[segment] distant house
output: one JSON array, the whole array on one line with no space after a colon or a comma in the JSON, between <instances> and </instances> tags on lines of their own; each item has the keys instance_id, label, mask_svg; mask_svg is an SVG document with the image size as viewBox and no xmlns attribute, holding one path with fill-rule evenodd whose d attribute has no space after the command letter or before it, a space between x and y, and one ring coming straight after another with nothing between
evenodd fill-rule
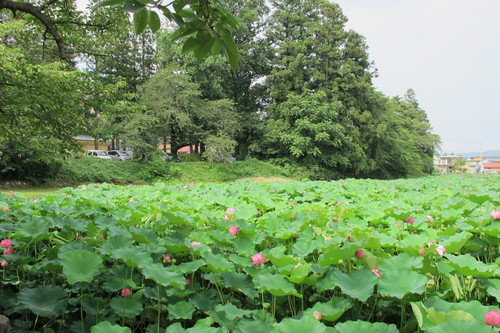
<instances>
[{"instance_id":1,"label":"distant house","mask_svg":"<svg viewBox=\"0 0 500 333\"><path fill-rule=\"evenodd\" d=\"M448 173L452 172L452 168L455 161L461 158L463 158L462 156L454 155L449 155L447 156L435 156L434 159L434 169L441 173Z\"/></svg>"},{"instance_id":2,"label":"distant house","mask_svg":"<svg viewBox=\"0 0 500 333\"><path fill-rule=\"evenodd\" d=\"M482 160L481 167L481 173L493 173L500 174L500 158L490 158L483 161Z\"/></svg>"}]
</instances>

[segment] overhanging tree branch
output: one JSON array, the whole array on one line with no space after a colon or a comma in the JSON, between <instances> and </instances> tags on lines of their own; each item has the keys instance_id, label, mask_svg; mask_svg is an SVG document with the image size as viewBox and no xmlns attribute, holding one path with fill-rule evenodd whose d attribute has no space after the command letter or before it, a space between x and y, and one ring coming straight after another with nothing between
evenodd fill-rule
<instances>
[{"instance_id":1,"label":"overhanging tree branch","mask_svg":"<svg viewBox=\"0 0 500 333\"><path fill-rule=\"evenodd\" d=\"M45 27L52 36L57 45L59 53L59 57L63 60L68 60L67 58L65 45L62 36L58 32L53 22L45 16L42 12L47 6L55 2L56 1L49 1L40 7L35 6L29 3L9 0L0 0L0 10L4 9L9 9L13 12L20 11L31 15L38 19Z\"/></svg>"}]
</instances>

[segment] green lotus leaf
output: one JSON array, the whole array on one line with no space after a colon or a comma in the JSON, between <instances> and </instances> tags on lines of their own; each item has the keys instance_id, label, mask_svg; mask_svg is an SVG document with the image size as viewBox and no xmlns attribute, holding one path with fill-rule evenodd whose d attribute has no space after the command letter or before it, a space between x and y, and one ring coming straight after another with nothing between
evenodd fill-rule
<instances>
[{"instance_id":1,"label":"green lotus leaf","mask_svg":"<svg viewBox=\"0 0 500 333\"><path fill-rule=\"evenodd\" d=\"M257 295L257 291L251 278L247 274L239 273L227 272L222 274L222 278L225 283L227 287L231 288L233 290L238 291L243 293L249 297L253 298Z\"/></svg>"},{"instance_id":2,"label":"green lotus leaf","mask_svg":"<svg viewBox=\"0 0 500 333\"><path fill-rule=\"evenodd\" d=\"M493 332L490 325L488 326L481 322L473 321L468 321L453 319L449 319L444 322L437 325L428 327L425 332L434 333L439 333L462 332L487 333Z\"/></svg>"},{"instance_id":3,"label":"green lotus leaf","mask_svg":"<svg viewBox=\"0 0 500 333\"><path fill-rule=\"evenodd\" d=\"M500 302L500 279L489 279L487 283L486 282L487 290L488 294L494 297Z\"/></svg>"},{"instance_id":4,"label":"green lotus leaf","mask_svg":"<svg viewBox=\"0 0 500 333\"><path fill-rule=\"evenodd\" d=\"M278 332L286 333L295 332L322 333L326 332L326 326L318 320L312 315L304 316L300 319L284 318L279 324L275 325L274 329L270 332Z\"/></svg>"},{"instance_id":5,"label":"green lotus leaf","mask_svg":"<svg viewBox=\"0 0 500 333\"><path fill-rule=\"evenodd\" d=\"M402 253L391 257L385 260L380 264L379 269L381 271L391 271L400 269L417 268L423 268L423 261L422 257L417 257L407 253Z\"/></svg>"},{"instance_id":6,"label":"green lotus leaf","mask_svg":"<svg viewBox=\"0 0 500 333\"><path fill-rule=\"evenodd\" d=\"M224 312L225 315L227 319L232 320L236 319L237 318L241 318L245 316L250 317L253 313L254 315L255 311L247 310L240 309L231 303L227 303L224 305L220 305L220 304L215 307L215 311L220 312Z\"/></svg>"},{"instance_id":7,"label":"green lotus leaf","mask_svg":"<svg viewBox=\"0 0 500 333\"><path fill-rule=\"evenodd\" d=\"M117 324L112 324L107 321L105 321L91 327L91 333L111 333L109 332L116 333L132 333L131 329L127 327L123 327Z\"/></svg>"},{"instance_id":8,"label":"green lotus leaf","mask_svg":"<svg viewBox=\"0 0 500 333\"><path fill-rule=\"evenodd\" d=\"M382 276L379 280L378 287L378 291L381 295L395 297L401 300L407 293L422 294L426 289L427 278L425 276L408 269L400 269L386 270L381 271Z\"/></svg>"},{"instance_id":9,"label":"green lotus leaf","mask_svg":"<svg viewBox=\"0 0 500 333\"><path fill-rule=\"evenodd\" d=\"M172 271L165 267L161 264L157 263L150 263L142 267L142 272L145 277L153 280L160 285L165 287L168 286L172 286L183 289L185 286L186 280L184 276L180 273Z\"/></svg>"},{"instance_id":10,"label":"green lotus leaf","mask_svg":"<svg viewBox=\"0 0 500 333\"><path fill-rule=\"evenodd\" d=\"M463 275L468 276L478 275L484 277L490 277L496 274L500 274L500 268L494 265L488 265L481 262L476 259L469 254L465 254L457 256L449 254L450 255L445 255L449 262L448 264L455 269L455 270Z\"/></svg>"},{"instance_id":11,"label":"green lotus leaf","mask_svg":"<svg viewBox=\"0 0 500 333\"><path fill-rule=\"evenodd\" d=\"M267 322L265 322L257 318L253 318L255 319L239 319L238 323L233 332L236 333L250 333L248 332L257 333L268 333L272 331L273 327L271 323Z\"/></svg>"},{"instance_id":12,"label":"green lotus leaf","mask_svg":"<svg viewBox=\"0 0 500 333\"><path fill-rule=\"evenodd\" d=\"M175 266L176 271L183 274L192 273L196 271L201 267L207 264L202 260L193 260L195 261L191 261L184 263L183 263L177 266Z\"/></svg>"},{"instance_id":13,"label":"green lotus leaf","mask_svg":"<svg viewBox=\"0 0 500 333\"><path fill-rule=\"evenodd\" d=\"M24 223L18 223L16 231L17 237L24 240L29 240L32 242L36 242L40 240L49 238L49 231L50 221L43 219L32 219Z\"/></svg>"},{"instance_id":14,"label":"green lotus leaf","mask_svg":"<svg viewBox=\"0 0 500 333\"><path fill-rule=\"evenodd\" d=\"M63 266L63 273L71 285L80 282L92 282L95 275L100 269L102 266L102 258L98 255L92 252L83 250L72 250L60 254L62 266Z\"/></svg>"},{"instance_id":15,"label":"green lotus leaf","mask_svg":"<svg viewBox=\"0 0 500 333\"><path fill-rule=\"evenodd\" d=\"M317 303L312 307L313 312L322 312L322 320L334 322L339 318L348 310L353 306L353 302L349 299L338 297L333 297L329 302L325 303Z\"/></svg>"},{"instance_id":16,"label":"green lotus leaf","mask_svg":"<svg viewBox=\"0 0 500 333\"><path fill-rule=\"evenodd\" d=\"M317 287L319 291L330 290L334 289L337 285L341 289L343 293L348 295L361 301L366 301L373 293L373 288L377 280L377 278L374 273L364 268L348 273L344 273L337 269L329 272L324 278L318 282Z\"/></svg>"},{"instance_id":17,"label":"green lotus leaf","mask_svg":"<svg viewBox=\"0 0 500 333\"><path fill-rule=\"evenodd\" d=\"M256 288L262 290L267 291L273 295L277 296L294 295L298 297L302 297L295 288L284 276L275 274L263 273L265 274L259 274L253 278Z\"/></svg>"},{"instance_id":18,"label":"green lotus leaf","mask_svg":"<svg viewBox=\"0 0 500 333\"><path fill-rule=\"evenodd\" d=\"M230 241L234 246L235 248L235 252L243 255L248 256L247 257L252 255L255 254L255 244L250 239L246 238L237 238L233 237Z\"/></svg>"},{"instance_id":19,"label":"green lotus leaf","mask_svg":"<svg viewBox=\"0 0 500 333\"><path fill-rule=\"evenodd\" d=\"M68 294L62 287L53 285L43 285L35 288L23 288L19 293L17 298L20 302L35 314L43 317L61 315L65 313L68 298Z\"/></svg>"},{"instance_id":20,"label":"green lotus leaf","mask_svg":"<svg viewBox=\"0 0 500 333\"><path fill-rule=\"evenodd\" d=\"M133 247L123 248L119 248L112 251L112 255L115 259L119 259L129 266L134 267L142 267L151 263L152 263L151 255L149 253L143 252L141 248L135 246Z\"/></svg>"},{"instance_id":21,"label":"green lotus leaf","mask_svg":"<svg viewBox=\"0 0 500 333\"><path fill-rule=\"evenodd\" d=\"M334 325L338 332L343 333L358 333L362 332L379 333L397 333L399 332L397 328L394 324L388 324L376 322L377 323L373 323L357 320L359 321L348 321Z\"/></svg>"},{"instance_id":22,"label":"green lotus leaf","mask_svg":"<svg viewBox=\"0 0 500 333\"><path fill-rule=\"evenodd\" d=\"M234 272L235 270L235 265L223 256L224 255L219 254L213 255L215 254L207 253L204 258L210 271L218 273L227 272Z\"/></svg>"},{"instance_id":23,"label":"green lotus leaf","mask_svg":"<svg viewBox=\"0 0 500 333\"><path fill-rule=\"evenodd\" d=\"M101 253L108 255L112 254L114 250L122 248L128 248L132 247L133 243L132 239L129 237L122 235L115 235L117 236L112 236L107 239L104 243L101 248Z\"/></svg>"},{"instance_id":24,"label":"green lotus leaf","mask_svg":"<svg viewBox=\"0 0 500 333\"><path fill-rule=\"evenodd\" d=\"M340 244L331 244L319 258L318 260L318 264L324 266L338 264L339 260L347 259L353 257L356 251L362 247L356 243L348 243L341 247Z\"/></svg>"},{"instance_id":25,"label":"green lotus leaf","mask_svg":"<svg viewBox=\"0 0 500 333\"><path fill-rule=\"evenodd\" d=\"M168 318L171 319L191 319L194 311L195 311L195 306L190 302L181 301L174 304L169 304L167 308L168 308Z\"/></svg>"},{"instance_id":26,"label":"green lotus leaf","mask_svg":"<svg viewBox=\"0 0 500 333\"><path fill-rule=\"evenodd\" d=\"M118 316L130 318L134 318L142 313L143 309L143 306L139 298L133 296L131 297L123 297L119 296L121 297L116 297L111 300L110 304L112 309Z\"/></svg>"},{"instance_id":27,"label":"green lotus leaf","mask_svg":"<svg viewBox=\"0 0 500 333\"><path fill-rule=\"evenodd\" d=\"M457 233L442 241L440 244L441 245L445 247L448 253L452 253L459 252L465 244L473 235L469 232L463 231L464 232Z\"/></svg>"}]
</instances>

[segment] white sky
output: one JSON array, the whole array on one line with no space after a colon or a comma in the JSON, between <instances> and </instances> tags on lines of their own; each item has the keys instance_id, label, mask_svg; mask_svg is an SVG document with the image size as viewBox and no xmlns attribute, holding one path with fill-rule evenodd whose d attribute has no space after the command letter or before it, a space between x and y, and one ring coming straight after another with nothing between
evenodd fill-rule
<instances>
[{"instance_id":1,"label":"white sky","mask_svg":"<svg viewBox=\"0 0 500 333\"><path fill-rule=\"evenodd\" d=\"M455 153L494 150L500 150L500 0L332 0L340 5L349 20L347 28L355 30L366 38L370 56L378 69L379 77L373 81L377 89L389 96L403 95L408 88L414 89L421 108L426 111L433 127L433 132L441 136L443 153Z\"/></svg>"}]
</instances>

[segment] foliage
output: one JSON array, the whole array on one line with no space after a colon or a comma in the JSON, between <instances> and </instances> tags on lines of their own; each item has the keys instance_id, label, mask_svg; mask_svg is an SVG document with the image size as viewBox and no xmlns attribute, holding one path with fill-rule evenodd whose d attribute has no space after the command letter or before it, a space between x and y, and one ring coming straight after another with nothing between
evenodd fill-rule
<instances>
[{"instance_id":1,"label":"foliage","mask_svg":"<svg viewBox=\"0 0 500 333\"><path fill-rule=\"evenodd\" d=\"M0 101L0 163L2 171L1 178L35 181L39 178L47 177L56 170L60 159L76 147L73 137L84 129L86 121L86 97L93 92L93 82L84 73L73 71L61 63L41 64L31 64L19 49L0 43L0 90L2 97ZM11 31L15 32L24 28L23 24L19 21L15 23L0 23L0 38L7 38Z\"/></svg>"},{"instance_id":2,"label":"foliage","mask_svg":"<svg viewBox=\"0 0 500 333\"><path fill-rule=\"evenodd\" d=\"M211 136L205 141L206 149L202 156L208 161L211 162L219 162L226 163L231 162L232 155L234 154L234 150L236 145L236 141L225 135L218 136Z\"/></svg>"},{"instance_id":3,"label":"foliage","mask_svg":"<svg viewBox=\"0 0 500 333\"><path fill-rule=\"evenodd\" d=\"M99 182L121 184L149 182L155 180L170 180L175 178L177 171L175 166L162 160L158 157L147 162L144 162L132 160L123 162L109 161L93 158L75 159L64 161L57 175L48 181L55 184L70 185L77 185L90 182Z\"/></svg>"},{"instance_id":4,"label":"foliage","mask_svg":"<svg viewBox=\"0 0 500 333\"><path fill-rule=\"evenodd\" d=\"M244 181L226 184L208 184L136 186L90 185L64 189L36 200L0 194L0 225L2 276L0 294L0 305L11 320L13 331L102 331L108 329L130 331L288 332L298 329L310 332L401 331L450 332L465 327L467 331L488 332L492 328L482 321L487 312L498 309L498 245L499 221L492 212L500 209L500 178L496 175L448 175L410 180L381 181L346 179L341 182L317 182L259 183ZM445 253L437 251L440 247L447 248ZM364 255L355 255L361 249Z\"/></svg>"}]
</instances>

